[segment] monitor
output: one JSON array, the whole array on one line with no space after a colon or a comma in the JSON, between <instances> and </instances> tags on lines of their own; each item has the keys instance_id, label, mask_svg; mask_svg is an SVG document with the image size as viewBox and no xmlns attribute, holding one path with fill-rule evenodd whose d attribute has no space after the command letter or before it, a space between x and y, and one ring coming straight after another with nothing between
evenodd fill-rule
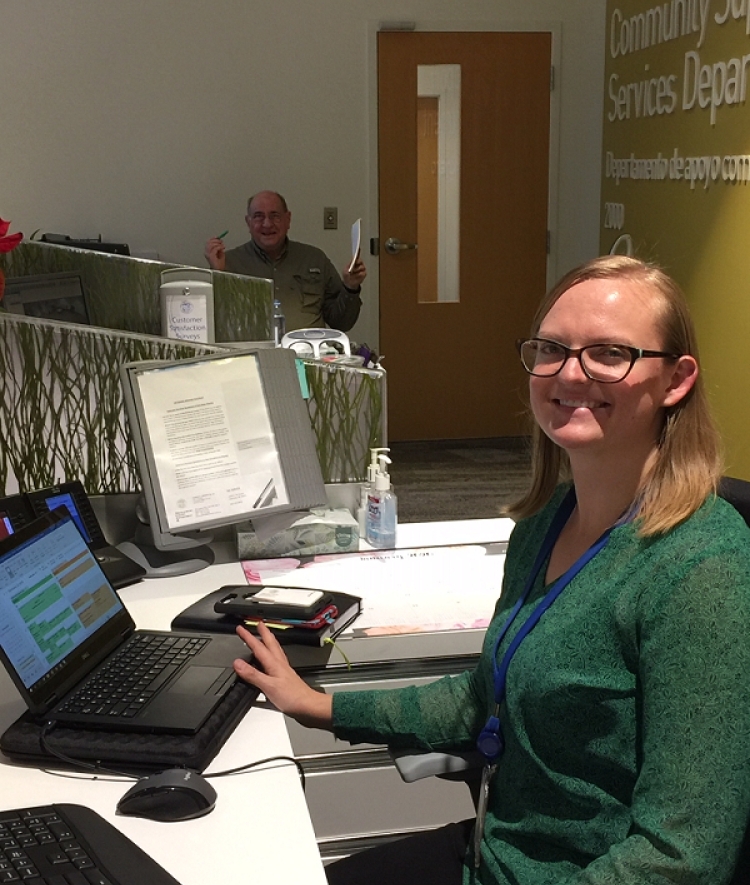
<instances>
[{"instance_id":1,"label":"monitor","mask_svg":"<svg viewBox=\"0 0 750 885\"><path fill-rule=\"evenodd\" d=\"M211 529L277 514L308 510L326 503L326 494L309 414L303 398L295 355L290 349L257 349L219 353L177 361L128 363L121 368L125 404L142 484L142 490L154 546L161 551L183 550L211 540Z\"/></svg>"},{"instance_id":2,"label":"monitor","mask_svg":"<svg viewBox=\"0 0 750 885\"><path fill-rule=\"evenodd\" d=\"M89 313L86 299L80 276L76 273L62 272L6 278L3 304L10 313L39 318L58 322L89 323Z\"/></svg>"},{"instance_id":3,"label":"monitor","mask_svg":"<svg viewBox=\"0 0 750 885\"><path fill-rule=\"evenodd\" d=\"M97 238L75 239L65 235L45 233L40 239L44 242L76 248L84 249L113 254L128 256L130 255L130 250L128 244L102 241L101 236Z\"/></svg>"}]
</instances>

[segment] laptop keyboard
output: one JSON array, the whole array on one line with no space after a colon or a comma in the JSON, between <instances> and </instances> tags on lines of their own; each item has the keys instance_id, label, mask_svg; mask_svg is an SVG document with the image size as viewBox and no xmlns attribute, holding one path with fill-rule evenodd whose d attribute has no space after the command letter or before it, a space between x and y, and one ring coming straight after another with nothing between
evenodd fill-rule
<instances>
[{"instance_id":1,"label":"laptop keyboard","mask_svg":"<svg viewBox=\"0 0 750 885\"><path fill-rule=\"evenodd\" d=\"M104 664L100 666L93 676L61 705L60 710L66 713L89 715L107 715L114 720L131 718L137 715L160 688L192 657L199 653L209 640L202 637L189 637L160 634L135 633L126 645Z\"/></svg>"},{"instance_id":2,"label":"laptop keyboard","mask_svg":"<svg viewBox=\"0 0 750 885\"><path fill-rule=\"evenodd\" d=\"M0 812L0 883L19 883L23 885L137 885L147 881L151 885L179 885L168 873L118 830L90 809L82 806L64 804L44 806Z\"/></svg>"}]
</instances>

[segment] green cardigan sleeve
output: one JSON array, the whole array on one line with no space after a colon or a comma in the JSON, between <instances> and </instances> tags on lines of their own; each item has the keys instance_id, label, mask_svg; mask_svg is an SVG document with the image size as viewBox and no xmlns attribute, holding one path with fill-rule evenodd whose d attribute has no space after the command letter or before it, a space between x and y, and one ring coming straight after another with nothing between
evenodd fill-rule
<instances>
[{"instance_id":1,"label":"green cardigan sleeve","mask_svg":"<svg viewBox=\"0 0 750 885\"><path fill-rule=\"evenodd\" d=\"M386 743L393 747L432 750L453 748L457 750L473 748L476 736L486 717L484 700L477 693L474 673L469 672L453 677L446 677L428 685L395 689L336 692L333 697L333 719L335 736L354 742Z\"/></svg>"}]
</instances>

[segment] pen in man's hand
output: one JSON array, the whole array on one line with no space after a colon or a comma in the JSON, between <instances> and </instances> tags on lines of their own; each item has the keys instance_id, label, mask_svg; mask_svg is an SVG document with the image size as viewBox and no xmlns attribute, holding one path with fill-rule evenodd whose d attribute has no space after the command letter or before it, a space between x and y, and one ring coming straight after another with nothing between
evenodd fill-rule
<instances>
[{"instance_id":1,"label":"pen in man's hand","mask_svg":"<svg viewBox=\"0 0 750 885\"><path fill-rule=\"evenodd\" d=\"M223 239L229 232L229 230L225 230L224 232L219 235L218 235L217 239Z\"/></svg>"}]
</instances>

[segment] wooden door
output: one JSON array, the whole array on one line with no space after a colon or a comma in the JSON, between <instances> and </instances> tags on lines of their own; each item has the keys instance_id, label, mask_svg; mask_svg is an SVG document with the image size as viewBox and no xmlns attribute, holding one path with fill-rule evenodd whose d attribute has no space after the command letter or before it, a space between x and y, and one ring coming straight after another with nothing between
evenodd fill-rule
<instances>
[{"instance_id":1,"label":"wooden door","mask_svg":"<svg viewBox=\"0 0 750 885\"><path fill-rule=\"evenodd\" d=\"M520 435L528 430L523 417L526 381L515 350L514 339L527 335L531 319L546 287L551 51L551 34L542 32L498 33L381 32L378 36L380 274L380 348L388 374L389 437L394 440L477 438ZM383 246L389 238L420 247L418 207L418 122L435 113L429 101L418 104L417 70L419 65L460 65L460 171L458 289L455 301L437 301L424 293L434 284L425 270L418 274L419 250L405 249L390 255ZM424 250L436 248L422 229Z\"/></svg>"}]
</instances>

